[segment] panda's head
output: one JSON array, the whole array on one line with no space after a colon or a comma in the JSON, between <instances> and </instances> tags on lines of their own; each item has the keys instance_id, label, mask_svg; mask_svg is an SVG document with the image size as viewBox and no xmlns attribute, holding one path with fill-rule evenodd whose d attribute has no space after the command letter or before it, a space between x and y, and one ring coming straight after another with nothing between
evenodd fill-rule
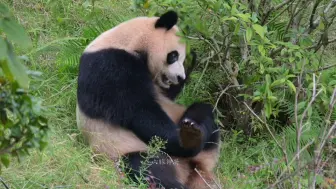
<instances>
[{"instance_id":1,"label":"panda's head","mask_svg":"<svg viewBox=\"0 0 336 189\"><path fill-rule=\"evenodd\" d=\"M176 25L178 18L177 13L173 11L169 11L158 17L138 17L122 23L103 33L90 43L85 50L87 52L97 51L109 48L114 48L123 49L135 55L139 54L139 52L146 55L148 65L154 81L162 88L169 88L172 83L177 84L180 79L185 79L185 70L183 65L186 55L186 45L182 43L180 37L176 34L179 30Z\"/></svg>"},{"instance_id":2,"label":"panda's head","mask_svg":"<svg viewBox=\"0 0 336 189\"><path fill-rule=\"evenodd\" d=\"M173 11L169 11L164 14L158 18L155 18L153 25L153 29L149 38L146 51L147 51L148 61L151 71L153 74L155 82L160 86L164 88L169 88L171 84L178 84L181 79L185 79L186 75L185 74L184 63L186 56L186 45L182 43L180 37L176 34L179 30L176 25L178 18L177 14Z\"/></svg>"}]
</instances>

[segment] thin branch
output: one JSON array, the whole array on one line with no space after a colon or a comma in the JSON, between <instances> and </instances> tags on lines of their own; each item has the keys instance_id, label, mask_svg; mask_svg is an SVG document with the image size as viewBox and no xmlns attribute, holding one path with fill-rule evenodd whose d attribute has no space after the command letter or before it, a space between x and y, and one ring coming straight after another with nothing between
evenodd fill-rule
<instances>
[{"instance_id":1,"label":"thin branch","mask_svg":"<svg viewBox=\"0 0 336 189\"><path fill-rule=\"evenodd\" d=\"M303 10L305 9L298 9L299 4L303 1L299 0L299 2L297 2L295 7L293 8L288 24L285 30L285 33L288 33L288 31L293 22L298 14Z\"/></svg>"},{"instance_id":2,"label":"thin branch","mask_svg":"<svg viewBox=\"0 0 336 189\"><path fill-rule=\"evenodd\" d=\"M333 92L333 94L330 100L329 107L329 113L326 117L326 124L324 130L323 128L323 133L321 137L322 139L323 140L319 143L321 144L316 145L316 147L314 151L314 167L312 187L315 188L316 180L317 173L321 162L321 154L326 141L329 137L333 131L336 127L336 121L331 128L330 127L329 131L327 131L328 129L330 118L334 108L336 102L335 97L336 99L336 87Z\"/></svg>"},{"instance_id":3,"label":"thin branch","mask_svg":"<svg viewBox=\"0 0 336 189\"><path fill-rule=\"evenodd\" d=\"M321 0L316 0L313 6L313 8L310 18L310 28L313 28L314 26L314 18L316 14L316 12L318 5L323 1Z\"/></svg>"},{"instance_id":4,"label":"thin branch","mask_svg":"<svg viewBox=\"0 0 336 189\"><path fill-rule=\"evenodd\" d=\"M5 188L5 189L9 189L8 185L6 184L4 180L0 177L0 181Z\"/></svg>"},{"instance_id":5,"label":"thin branch","mask_svg":"<svg viewBox=\"0 0 336 189\"><path fill-rule=\"evenodd\" d=\"M249 106L249 105L246 104L246 102L243 102L244 104L248 109L261 123L265 125L268 131L271 135L273 139L279 147L280 149L284 151L284 150L278 141L273 133L270 129L267 123L262 120ZM286 154L286 152L283 153Z\"/></svg>"},{"instance_id":6,"label":"thin branch","mask_svg":"<svg viewBox=\"0 0 336 189\"><path fill-rule=\"evenodd\" d=\"M312 70L307 73L309 73L318 72L328 70L328 69L336 67L336 64L332 64L321 68L317 70Z\"/></svg>"},{"instance_id":7,"label":"thin branch","mask_svg":"<svg viewBox=\"0 0 336 189\"><path fill-rule=\"evenodd\" d=\"M303 147L292 159L289 164L290 166L295 160L295 158L296 160L298 156L311 145L313 144L315 140L314 139L312 140ZM277 181L270 187L268 188L273 188L285 179L277 179ZM278 178L280 178L285 174L286 170L284 170L280 175ZM292 176L296 175L294 174L290 175ZM288 166L287 169L289 168Z\"/></svg>"},{"instance_id":8,"label":"thin branch","mask_svg":"<svg viewBox=\"0 0 336 189\"><path fill-rule=\"evenodd\" d=\"M296 1L294 0L287 0L283 2L276 6L271 7L263 16L262 20L261 25L264 25L271 13L280 9L286 5L291 3L292 2Z\"/></svg>"},{"instance_id":9,"label":"thin branch","mask_svg":"<svg viewBox=\"0 0 336 189\"><path fill-rule=\"evenodd\" d=\"M315 49L315 52L320 49L323 44L322 42L322 38L320 38L320 40L315 44L311 46L306 48L306 49L311 50L311 49ZM328 40L327 44L333 43L336 42L336 38L334 39Z\"/></svg>"},{"instance_id":10,"label":"thin branch","mask_svg":"<svg viewBox=\"0 0 336 189\"><path fill-rule=\"evenodd\" d=\"M224 94L225 94L228 89L235 87L239 87L240 86L233 85L229 85L223 90L222 91L217 99L216 103L215 104L213 109L215 110L217 108L219 101ZM242 86L244 85L239 85Z\"/></svg>"},{"instance_id":11,"label":"thin branch","mask_svg":"<svg viewBox=\"0 0 336 189\"><path fill-rule=\"evenodd\" d=\"M308 29L307 28L307 33L309 34L315 29L316 29L320 22L321 18L321 16L319 16L312 22L314 23L310 23L310 25ZM328 13L330 9L334 8L336 5L336 0L332 0L327 6L324 10L323 12L323 16L324 15Z\"/></svg>"}]
</instances>

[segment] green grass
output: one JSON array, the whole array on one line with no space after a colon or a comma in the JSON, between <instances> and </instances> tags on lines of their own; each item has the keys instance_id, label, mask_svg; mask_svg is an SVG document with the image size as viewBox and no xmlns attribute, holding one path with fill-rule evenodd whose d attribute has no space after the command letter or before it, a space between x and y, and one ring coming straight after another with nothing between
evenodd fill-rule
<instances>
[{"instance_id":1,"label":"green grass","mask_svg":"<svg viewBox=\"0 0 336 189\"><path fill-rule=\"evenodd\" d=\"M27 52L22 52L18 45L18 54L28 54L30 59L29 68L43 72L43 80L34 82L36 95L42 98L51 129L48 147L42 152L34 151L20 163L15 160L2 174L2 178L7 185L17 189L29 188L33 189L38 188L119 188L120 180L112 162L103 159L95 162L91 151L82 140L80 133L76 127L75 109L76 91L76 76L63 71L62 63L57 65L56 61L59 51L49 46L66 38L82 37L84 28L94 25L101 20L111 21L111 28L116 20L121 20L133 17L141 13L129 11L130 1L106 0L96 1L94 9L88 4L92 1L82 1L62 0L54 1L32 0L28 1L24 0L8 1L0 0L0 2L5 2L32 37L35 47ZM274 182L275 166L283 166L284 162L276 163L272 162L274 158L281 159L281 155L277 154L273 143L266 139L252 140L247 140L240 135L232 133L223 137L224 143L221 152L220 162L216 171L218 177L225 188L263 188L268 184ZM193 76L193 80L180 97L179 102L187 105L197 99L203 99L215 102L214 98L210 99L211 95L206 93L208 77L202 75L202 71L198 71ZM249 170L250 166L262 169L254 173Z\"/></svg>"},{"instance_id":2,"label":"green grass","mask_svg":"<svg viewBox=\"0 0 336 189\"><path fill-rule=\"evenodd\" d=\"M41 0L35 0L31 1L15 1L10 3L9 1L0 1L7 4L19 21L23 25L32 37L35 47L27 52L22 52L18 45L18 54L29 54L30 62L28 65L29 69L41 71L43 74L42 80L33 82L35 89L36 95L42 98L45 107L51 130L49 134L49 146L42 152L36 151L32 151L31 155L22 160L21 163L14 160L11 166L3 171L2 177L6 184L13 188L104 188L108 186L111 188L118 188L118 175L114 168L113 163L104 159L100 161L93 161L93 156L91 150L82 141L81 136L76 127L75 107L76 93L76 81L74 75L60 72L60 67L55 63L58 51L59 50L45 47L67 37L80 37L84 26L92 25L98 20L102 18L107 19L112 19L113 15L117 15L130 14L123 8L129 5L115 1L100 1L93 12L89 11L80 1L66 1L68 0L46 2ZM40 48L44 50L36 52Z\"/></svg>"}]
</instances>

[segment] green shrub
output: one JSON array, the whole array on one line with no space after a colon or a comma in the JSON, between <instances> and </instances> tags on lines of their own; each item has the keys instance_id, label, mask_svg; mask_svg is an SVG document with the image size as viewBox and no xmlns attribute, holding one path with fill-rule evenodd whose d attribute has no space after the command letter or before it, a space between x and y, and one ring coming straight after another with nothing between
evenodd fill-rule
<instances>
[{"instance_id":1,"label":"green shrub","mask_svg":"<svg viewBox=\"0 0 336 189\"><path fill-rule=\"evenodd\" d=\"M336 126L335 120L336 74L335 65L329 58L325 56L327 47L336 41L335 34L336 0L319 1L285 0L205 0L187 1L165 0L134 0L134 6L150 16L157 16L168 10L176 10L180 16L181 35L190 49L195 47L201 57L200 61L201 73L205 72L203 79L197 76L195 85L186 87L186 92L200 83L209 86L206 91L199 87L193 91L201 91L203 100L211 101L216 107L223 128L238 130L242 130L247 134L258 134L262 136L267 135L273 139L268 144L267 156L284 158L283 164L274 168L271 173L266 173L275 186L289 187L294 185L298 187L310 187L322 186L322 176L331 176L322 173L324 168L320 162L331 160L327 157L334 157L335 143L331 140ZM308 166L312 169L302 169ZM290 182L283 182L289 178Z\"/></svg>"},{"instance_id":2,"label":"green shrub","mask_svg":"<svg viewBox=\"0 0 336 189\"><path fill-rule=\"evenodd\" d=\"M249 119L244 117L253 116L242 102L244 101L265 119L272 119L288 108L285 104L288 100L292 102L296 94L300 93L299 102L303 102L312 96L311 90L313 85L313 74L323 76L325 68L330 66L323 59L323 49L327 47L329 43L336 42L331 36L335 17L335 1L310 1L290 0L282 2L274 0L273 1L215 0L180 1L170 0L157 1L135 0L135 7L140 8L150 16L159 15L164 11L171 9L178 11L181 19L179 24L182 30L181 35L188 44L195 43L199 45L199 54L204 58L199 62L204 65L209 60L207 73L212 73L217 70L221 70L223 78L227 78L225 82L217 76L214 82L218 87L211 91L219 100L218 108L222 111L232 109L227 114L233 114L236 119L243 117L244 122L240 123L234 122L236 127L249 130L248 125ZM323 91L317 100L319 108L323 108L322 113L326 113L330 97L335 86L335 70L328 79L318 85ZM300 87L297 79L302 73L303 75Z\"/></svg>"},{"instance_id":3,"label":"green shrub","mask_svg":"<svg viewBox=\"0 0 336 189\"><path fill-rule=\"evenodd\" d=\"M4 5L0 2L0 11L1 15L0 22L1 33L3 37L0 38L0 118L0 157L1 161L0 166L0 171L2 166L8 166L10 162L10 157L11 155L19 158L29 154L29 150L33 148L43 149L47 145L46 137L46 133L48 129L47 120L42 115L42 110L41 101L32 95L29 82L30 80L29 76L35 77L40 75L40 73L27 70L25 66L20 62L24 59L15 55L13 46L10 41L12 41L21 47L26 48L31 47L31 42L23 27L17 23Z\"/></svg>"}]
</instances>

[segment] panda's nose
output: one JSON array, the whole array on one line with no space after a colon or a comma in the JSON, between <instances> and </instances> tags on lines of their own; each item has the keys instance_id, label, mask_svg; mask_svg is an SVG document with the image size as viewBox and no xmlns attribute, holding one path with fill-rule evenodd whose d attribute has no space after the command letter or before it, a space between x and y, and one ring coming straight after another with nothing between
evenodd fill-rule
<instances>
[{"instance_id":1,"label":"panda's nose","mask_svg":"<svg viewBox=\"0 0 336 189\"><path fill-rule=\"evenodd\" d=\"M186 78L186 76L184 72L182 73L184 74L179 74L178 77L179 82L181 80L185 80Z\"/></svg>"},{"instance_id":2,"label":"panda's nose","mask_svg":"<svg viewBox=\"0 0 336 189\"><path fill-rule=\"evenodd\" d=\"M178 76L178 81L179 83L185 79L180 76Z\"/></svg>"}]
</instances>

